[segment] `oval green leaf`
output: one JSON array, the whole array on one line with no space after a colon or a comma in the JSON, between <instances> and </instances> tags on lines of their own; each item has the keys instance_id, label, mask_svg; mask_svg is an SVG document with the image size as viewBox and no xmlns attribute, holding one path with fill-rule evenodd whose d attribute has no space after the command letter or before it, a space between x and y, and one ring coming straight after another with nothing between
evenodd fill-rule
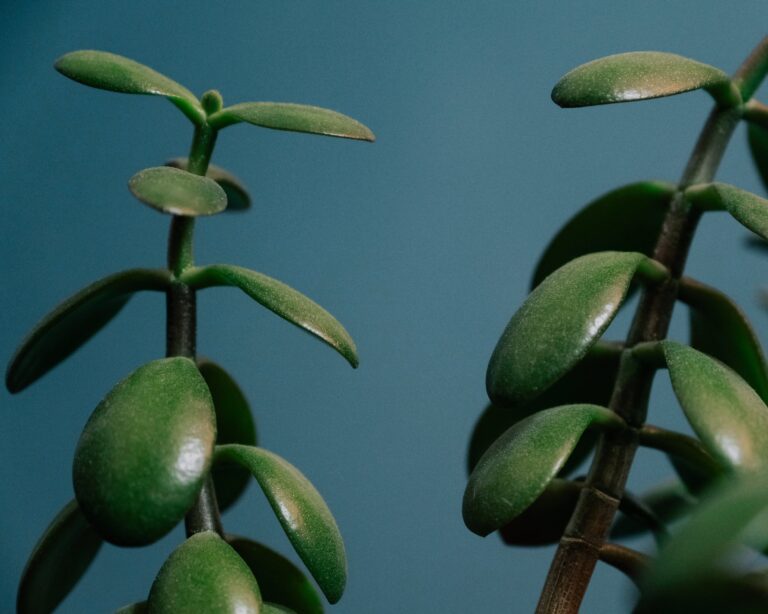
<instances>
[{"instance_id":1,"label":"oval green leaf","mask_svg":"<svg viewBox=\"0 0 768 614\"><path fill-rule=\"evenodd\" d=\"M645 181L627 185L607 193L587 205L566 223L548 245L537 265L532 282L532 288L536 287L550 274L573 259L588 253L613 250L635 252L651 256L672 196L677 188L674 184L658 181Z\"/></svg>"},{"instance_id":2,"label":"oval green leaf","mask_svg":"<svg viewBox=\"0 0 768 614\"><path fill-rule=\"evenodd\" d=\"M557 407L540 412L514 425L491 446L480 460L470 476L463 499L463 517L468 528L476 534L484 536L506 525L527 509L544 491L547 486L562 468L584 432L591 426L606 428L621 427L624 423L616 414L606 408L594 405L580 404Z\"/></svg>"},{"instance_id":3,"label":"oval green leaf","mask_svg":"<svg viewBox=\"0 0 768 614\"><path fill-rule=\"evenodd\" d=\"M192 535L172 553L161 568L151 587L148 600L148 610L154 614L176 614L180 612L214 612L224 614L257 614L262 611L262 600L258 584L250 570L234 549L216 534L209 530Z\"/></svg>"},{"instance_id":4,"label":"oval green leaf","mask_svg":"<svg viewBox=\"0 0 768 614\"><path fill-rule=\"evenodd\" d=\"M22 574L17 596L17 612L25 614L48 613L54 611L58 605L71 591L88 568L102 546L102 539L88 523L80 511L76 501L71 501L57 515L42 535L29 558Z\"/></svg>"},{"instance_id":5,"label":"oval green leaf","mask_svg":"<svg viewBox=\"0 0 768 614\"><path fill-rule=\"evenodd\" d=\"M356 120L337 112L314 106L290 103L262 102L246 102L227 107L211 115L207 120L214 129L220 129L236 123L244 122L263 127L279 130L308 133L374 142L375 136L371 130Z\"/></svg>"},{"instance_id":6,"label":"oval green leaf","mask_svg":"<svg viewBox=\"0 0 768 614\"><path fill-rule=\"evenodd\" d=\"M251 200L247 190L242 182L234 175L221 167L211 164L209 164L206 174L207 177L215 181L224 190L227 200L227 205L225 211L241 211L249 208L251 204ZM187 170L188 157L171 159L164 164L169 167Z\"/></svg>"},{"instance_id":7,"label":"oval green leaf","mask_svg":"<svg viewBox=\"0 0 768 614\"><path fill-rule=\"evenodd\" d=\"M248 402L238 385L230 375L218 365L208 360L198 360L198 367L211 393L216 413L217 434L216 444L236 443L248 445L256 445L257 437L255 425ZM250 473L237 464L222 462L213 467L212 472L219 509L223 511L235 503L250 482Z\"/></svg>"},{"instance_id":8,"label":"oval green leaf","mask_svg":"<svg viewBox=\"0 0 768 614\"><path fill-rule=\"evenodd\" d=\"M764 186L768 191L768 130L762 126L750 123L748 127L748 142L753 161Z\"/></svg>"},{"instance_id":9,"label":"oval green leaf","mask_svg":"<svg viewBox=\"0 0 768 614\"><path fill-rule=\"evenodd\" d=\"M216 447L216 461L224 460L236 462L249 470L258 482L294 548L331 604L337 602L343 594L347 576L347 562L343 541L335 521L325 502L311 483L292 465L282 458L261 448L232 444Z\"/></svg>"},{"instance_id":10,"label":"oval green leaf","mask_svg":"<svg viewBox=\"0 0 768 614\"><path fill-rule=\"evenodd\" d=\"M157 95L167 98L175 105L195 124L202 125L205 121L205 112L196 97L189 90L167 77L144 65L122 56L102 51L90 50L81 50L68 53L58 59L54 65L57 71L71 79L89 86L110 91L133 94Z\"/></svg>"},{"instance_id":11,"label":"oval green leaf","mask_svg":"<svg viewBox=\"0 0 768 614\"><path fill-rule=\"evenodd\" d=\"M123 307L135 292L146 290L165 291L170 282L170 274L164 270L132 269L115 274L98 281L80 291L62 303L40 321L21 344L9 364L6 374L6 386L10 392L15 393L24 389L68 357L106 325Z\"/></svg>"},{"instance_id":12,"label":"oval green leaf","mask_svg":"<svg viewBox=\"0 0 768 614\"><path fill-rule=\"evenodd\" d=\"M672 53L656 52L630 52L609 56L586 63L568 72L555 86L552 92L552 100L561 107L579 107L650 99L674 95L698 89L705 89L723 106L733 106L742 102L738 91L732 84L727 74L716 68Z\"/></svg>"},{"instance_id":13,"label":"oval green leaf","mask_svg":"<svg viewBox=\"0 0 768 614\"><path fill-rule=\"evenodd\" d=\"M135 174L129 181L129 188L133 195L142 202L163 213L185 216L204 216L216 214L226 209L227 201L225 192L214 180L187 172L183 170L165 166L145 169Z\"/></svg>"},{"instance_id":14,"label":"oval green leaf","mask_svg":"<svg viewBox=\"0 0 768 614\"><path fill-rule=\"evenodd\" d=\"M311 300L284 283L257 272L241 267L223 264L218 264L188 269L182 276L182 281L196 289L218 286L238 287L249 296L268 309L318 338L339 352L355 369L358 365L358 359L354 342L347 331L331 314Z\"/></svg>"},{"instance_id":15,"label":"oval green leaf","mask_svg":"<svg viewBox=\"0 0 768 614\"><path fill-rule=\"evenodd\" d=\"M490 359L486 376L486 385L489 396L494 404L504 407L525 403L543 392L577 364L601 336L614 318L626 296L630 283L637 273L664 276L659 264L641 254L632 252L601 252L577 258L554 272L533 291L506 327Z\"/></svg>"},{"instance_id":16,"label":"oval green leaf","mask_svg":"<svg viewBox=\"0 0 768 614\"><path fill-rule=\"evenodd\" d=\"M262 596L265 601L282 604L299 614L322 614L323 608L321 600L313 585L299 569L291 562L276 552L265 546L248 539L236 536L228 536L227 541L237 552L250 568L260 587Z\"/></svg>"},{"instance_id":17,"label":"oval green leaf","mask_svg":"<svg viewBox=\"0 0 768 614\"><path fill-rule=\"evenodd\" d=\"M142 545L154 542L168 532L181 520L198 495L206 478L212 457L216 431L213 405L209 391L194 362L187 358L176 357L157 360L140 367L115 386L95 410L85 427L75 452L73 479L76 496L83 513L105 539L118 545Z\"/></svg>"},{"instance_id":18,"label":"oval green leaf","mask_svg":"<svg viewBox=\"0 0 768 614\"><path fill-rule=\"evenodd\" d=\"M764 239L768 239L768 200L747 191L728 184L717 182L713 183L696 185L686 189L685 196L690 202L704 209L715 210L724 209L744 226Z\"/></svg>"}]
</instances>

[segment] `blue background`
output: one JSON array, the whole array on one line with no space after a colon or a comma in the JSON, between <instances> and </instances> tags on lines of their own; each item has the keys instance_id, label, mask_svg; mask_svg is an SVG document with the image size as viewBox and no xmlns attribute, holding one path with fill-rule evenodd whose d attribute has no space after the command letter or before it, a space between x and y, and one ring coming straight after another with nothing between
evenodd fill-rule
<instances>
[{"instance_id":1,"label":"blue background","mask_svg":"<svg viewBox=\"0 0 768 614\"><path fill-rule=\"evenodd\" d=\"M525 297L531 270L552 234L582 205L611 188L643 178L677 179L712 102L701 92L646 103L564 111L549 101L550 88L570 67L610 53L647 49L676 52L732 71L765 32L768 5L760 1L534 2L122 2L94 0L66 2L22 1L6 8L0 32L2 241L3 285L0 309L0 353L6 361L27 330L57 302L98 277L132 266L163 266L168 220L131 199L126 180L138 170L187 153L191 125L173 106L157 98L123 96L85 88L59 76L51 67L55 58L78 47L110 50L148 64L197 92L218 87L228 104L248 100L285 100L329 107L359 118L378 134L374 145L237 126L222 132L213 161L235 172L252 189L253 210L200 221L197 234L197 261L239 263L283 280L318 301L342 321L358 343L362 366L355 372L334 352L232 290L209 290L199 297L199 350L231 371L251 400L264 446L284 456L305 472L325 496L345 536L350 564L349 588L334 613L532 611L553 551L505 548L495 536L479 539L464 528L460 515L466 442L485 401L484 376L487 360L506 322ZM140 295L107 329L63 365L17 397L0 391L2 414L0 611L11 611L19 575L34 542L59 508L71 498L70 463L80 431L96 403L122 376L164 352L164 304L160 295ZM700 226L687 271L733 295L750 313L761 336L767 318L757 305L757 290L768 278L761 256L744 248L746 231L723 214L710 214ZM106 612L145 596L158 567L183 536L179 529L153 547L126 551L107 545L61 612ZM257 538L288 554L291 548L254 484L224 520L228 530ZM599 566L584 612L625 611L634 589L619 573ZM762 194L739 128L718 178ZM651 421L684 429L664 373L655 386ZM638 491L671 471L658 454L642 452L630 480ZM607 336L621 339L629 316L625 311ZM684 309L676 317L672 334L685 338Z\"/></svg>"}]
</instances>

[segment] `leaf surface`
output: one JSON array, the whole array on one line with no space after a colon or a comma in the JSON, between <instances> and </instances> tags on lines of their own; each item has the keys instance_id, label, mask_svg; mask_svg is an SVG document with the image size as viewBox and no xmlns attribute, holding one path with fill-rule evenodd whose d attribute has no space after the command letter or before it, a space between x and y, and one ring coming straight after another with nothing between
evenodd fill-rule
<instances>
[{"instance_id":1,"label":"leaf surface","mask_svg":"<svg viewBox=\"0 0 768 614\"><path fill-rule=\"evenodd\" d=\"M725 210L744 226L764 239L768 239L768 200L747 191L725 183L715 182L716 183L702 184L692 186L686 190L685 195L691 202L705 209Z\"/></svg>"},{"instance_id":2,"label":"leaf surface","mask_svg":"<svg viewBox=\"0 0 768 614\"><path fill-rule=\"evenodd\" d=\"M242 182L233 174L221 167L210 163L206 173L206 177L215 181L222 188L225 193L227 201L227 205L225 211L241 211L250 208L251 200L247 190ZM184 157L170 159L165 164L170 167L187 170L188 158Z\"/></svg>"},{"instance_id":3,"label":"leaf surface","mask_svg":"<svg viewBox=\"0 0 768 614\"><path fill-rule=\"evenodd\" d=\"M145 169L135 174L129 181L129 189L138 200L163 213L191 217L212 215L224 211L227 205L226 194L216 181L180 169L164 166Z\"/></svg>"}]
</instances>

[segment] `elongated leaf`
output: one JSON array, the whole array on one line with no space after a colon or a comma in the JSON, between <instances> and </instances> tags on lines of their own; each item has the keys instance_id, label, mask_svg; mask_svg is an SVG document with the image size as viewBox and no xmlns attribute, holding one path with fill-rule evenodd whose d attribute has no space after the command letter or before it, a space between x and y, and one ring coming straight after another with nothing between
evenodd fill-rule
<instances>
[{"instance_id":1,"label":"elongated leaf","mask_svg":"<svg viewBox=\"0 0 768 614\"><path fill-rule=\"evenodd\" d=\"M227 205L226 193L214 180L179 169L164 166L145 169L135 174L129 181L129 188L133 195L142 202L163 213L186 216L202 216L211 215L224 211Z\"/></svg>"},{"instance_id":2,"label":"elongated leaf","mask_svg":"<svg viewBox=\"0 0 768 614\"><path fill-rule=\"evenodd\" d=\"M278 603L289 608L299 614L322 614L323 608L321 600L313 585L299 569L287 559L265 546L245 538L234 536L228 536L227 541L237 552L250 568L258 583L264 600L270 602Z\"/></svg>"},{"instance_id":3,"label":"elongated leaf","mask_svg":"<svg viewBox=\"0 0 768 614\"><path fill-rule=\"evenodd\" d=\"M552 100L562 107L578 107L650 99L678 94L698 89L706 89L722 106L732 106L741 102L738 92L724 72L711 66L671 53L646 51L623 53L609 56L586 63L568 72L555 86L552 92Z\"/></svg>"},{"instance_id":4,"label":"elongated leaf","mask_svg":"<svg viewBox=\"0 0 768 614\"><path fill-rule=\"evenodd\" d=\"M244 395L232 377L218 365L208 360L199 360L198 367L211 393L216 413L217 434L216 444L236 443L248 445L256 445L257 441L256 429L249 405ZM223 511L230 507L241 495L250 481L250 473L237 464L222 462L213 467L212 471L219 509Z\"/></svg>"},{"instance_id":5,"label":"elongated leaf","mask_svg":"<svg viewBox=\"0 0 768 614\"><path fill-rule=\"evenodd\" d=\"M646 506L666 525L671 524L692 510L697 501L679 479L661 484L647 491L640 496L641 502ZM611 532L612 538L621 538L633 536L649 530L648 524L627 515L620 515L617 520Z\"/></svg>"},{"instance_id":6,"label":"elongated leaf","mask_svg":"<svg viewBox=\"0 0 768 614\"><path fill-rule=\"evenodd\" d=\"M703 353L675 342L665 341L663 347L674 391L690 424L706 448L717 459L736 470L761 470L768 466L768 408L753 389L733 370Z\"/></svg>"},{"instance_id":7,"label":"elongated leaf","mask_svg":"<svg viewBox=\"0 0 768 614\"><path fill-rule=\"evenodd\" d=\"M175 550L164 563L152 585L148 601L148 610L154 614L176 614L182 612L210 612L256 614L263 611L261 607L262 600L258 584L247 565L230 545L214 532L206 531L194 534Z\"/></svg>"},{"instance_id":8,"label":"elongated leaf","mask_svg":"<svg viewBox=\"0 0 768 614\"><path fill-rule=\"evenodd\" d=\"M133 293L144 290L164 291L170 282L169 272L160 270L130 269L110 276L91 284L62 303L40 321L18 348L6 371L6 387L15 394L31 384L69 356L100 330L122 309Z\"/></svg>"},{"instance_id":9,"label":"elongated leaf","mask_svg":"<svg viewBox=\"0 0 768 614\"><path fill-rule=\"evenodd\" d=\"M80 511L75 501L71 501L59 512L38 541L23 571L17 596L17 613L22 614L46 614L53 611L78 582L96 556L102 544L102 540L93 528L89 525Z\"/></svg>"},{"instance_id":10,"label":"elongated leaf","mask_svg":"<svg viewBox=\"0 0 768 614\"><path fill-rule=\"evenodd\" d=\"M651 256L672 196L675 190L675 184L657 181L645 181L627 185L607 193L587 205L566 223L546 248L536 268L532 282L533 289L550 274L571 260L585 254L609 250L632 251Z\"/></svg>"},{"instance_id":11,"label":"elongated leaf","mask_svg":"<svg viewBox=\"0 0 768 614\"><path fill-rule=\"evenodd\" d=\"M251 200L247 190L243 184L236 176L219 166L210 163L205 176L215 181L224 190L227 201L226 211L241 211L249 208L251 204ZM166 162L166 166L183 170L187 170L188 158L175 158Z\"/></svg>"},{"instance_id":12,"label":"elongated leaf","mask_svg":"<svg viewBox=\"0 0 768 614\"><path fill-rule=\"evenodd\" d=\"M319 107L289 103L263 102L246 102L227 107L211 115L208 119L210 125L217 130L239 122L244 122L263 127L280 130L300 132L368 141L375 141L375 136L368 128L359 122L343 114Z\"/></svg>"},{"instance_id":13,"label":"elongated leaf","mask_svg":"<svg viewBox=\"0 0 768 614\"><path fill-rule=\"evenodd\" d=\"M601 336L615 316L636 273L664 276L659 265L642 254L631 252L601 252L577 258L554 272L533 291L506 327L490 359L486 377L487 391L493 403L502 406L511 406L524 403L540 394L576 365Z\"/></svg>"},{"instance_id":14,"label":"elongated leaf","mask_svg":"<svg viewBox=\"0 0 768 614\"><path fill-rule=\"evenodd\" d=\"M686 277L680 285L679 298L690 306L690 319L691 345L696 349L716 358L736 371L760 395L764 402L768 402L768 366L759 340L748 320L746 314L726 294L695 280Z\"/></svg>"},{"instance_id":15,"label":"elongated leaf","mask_svg":"<svg viewBox=\"0 0 768 614\"><path fill-rule=\"evenodd\" d=\"M226 460L236 462L247 468L257 480L292 544L331 604L337 602L343 594L347 576L347 561L343 542L334 518L321 496L308 480L292 465L277 455L260 448L232 444L217 447L215 460Z\"/></svg>"},{"instance_id":16,"label":"elongated leaf","mask_svg":"<svg viewBox=\"0 0 768 614\"><path fill-rule=\"evenodd\" d=\"M581 404L561 406L537 413L513 426L487 450L471 474L464 494L463 517L468 528L482 537L509 523L524 511L540 496L568 459L582 435L591 426L606 428L623 426L623 422L617 415L605 408L593 405Z\"/></svg>"},{"instance_id":17,"label":"elongated leaf","mask_svg":"<svg viewBox=\"0 0 768 614\"><path fill-rule=\"evenodd\" d=\"M768 200L747 191L728 184L718 182L714 183L696 185L686 190L685 195L693 203L703 208L716 210L724 209L743 225L764 239L768 239Z\"/></svg>"},{"instance_id":18,"label":"elongated leaf","mask_svg":"<svg viewBox=\"0 0 768 614\"><path fill-rule=\"evenodd\" d=\"M95 410L85 427L75 452L73 479L76 496L84 515L106 540L119 545L144 545L157 540L171 530L183 517L197 497L207 476L212 456L216 431L213 404L208 389L195 364L188 358L177 357L157 360L140 367L115 386Z\"/></svg>"},{"instance_id":19,"label":"elongated leaf","mask_svg":"<svg viewBox=\"0 0 768 614\"><path fill-rule=\"evenodd\" d=\"M181 278L184 282L197 289L218 286L227 286L238 287L256 301L276 314L320 339L340 353L353 367L357 367L358 359L354 342L342 325L328 312L305 296L283 283L260 273L241 267L222 264L218 264L187 270Z\"/></svg>"},{"instance_id":20,"label":"elongated leaf","mask_svg":"<svg viewBox=\"0 0 768 614\"><path fill-rule=\"evenodd\" d=\"M182 111L194 124L202 124L205 120L205 113L196 97L189 90L167 77L144 65L122 56L102 51L90 50L81 50L68 53L58 59L53 66L62 74L76 81L92 87L122 93L156 95L166 97Z\"/></svg>"},{"instance_id":21,"label":"elongated leaf","mask_svg":"<svg viewBox=\"0 0 768 614\"><path fill-rule=\"evenodd\" d=\"M748 127L748 141L753 161L764 186L768 191L768 129L758 125L750 123Z\"/></svg>"}]
</instances>

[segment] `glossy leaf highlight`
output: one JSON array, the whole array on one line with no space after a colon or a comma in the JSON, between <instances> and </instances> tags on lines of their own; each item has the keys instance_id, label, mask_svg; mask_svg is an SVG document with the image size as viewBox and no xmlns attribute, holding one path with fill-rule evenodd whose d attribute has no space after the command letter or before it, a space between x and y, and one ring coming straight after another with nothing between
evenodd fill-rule
<instances>
[{"instance_id":1,"label":"glossy leaf highlight","mask_svg":"<svg viewBox=\"0 0 768 614\"><path fill-rule=\"evenodd\" d=\"M211 215L224 211L227 205L227 199L224 190L212 179L193 174L181 169L164 166L145 169L135 174L129 181L129 189L138 200L161 212L173 215L188 216L202 216Z\"/></svg>"},{"instance_id":2,"label":"glossy leaf highlight","mask_svg":"<svg viewBox=\"0 0 768 614\"><path fill-rule=\"evenodd\" d=\"M708 184L696 185L686 190L685 194L689 201L702 208L715 210L724 209L744 226L764 239L768 239L768 200L747 191L728 184L716 182Z\"/></svg>"},{"instance_id":3,"label":"glossy leaf highlight","mask_svg":"<svg viewBox=\"0 0 768 614\"><path fill-rule=\"evenodd\" d=\"M209 164L206 173L206 177L215 181L222 188L226 195L227 203L225 211L241 211L250 208L251 200L247 190L242 182L233 174L219 166ZM175 158L166 162L166 166L183 170L187 170L188 158L184 157L182 158Z\"/></svg>"}]
</instances>

